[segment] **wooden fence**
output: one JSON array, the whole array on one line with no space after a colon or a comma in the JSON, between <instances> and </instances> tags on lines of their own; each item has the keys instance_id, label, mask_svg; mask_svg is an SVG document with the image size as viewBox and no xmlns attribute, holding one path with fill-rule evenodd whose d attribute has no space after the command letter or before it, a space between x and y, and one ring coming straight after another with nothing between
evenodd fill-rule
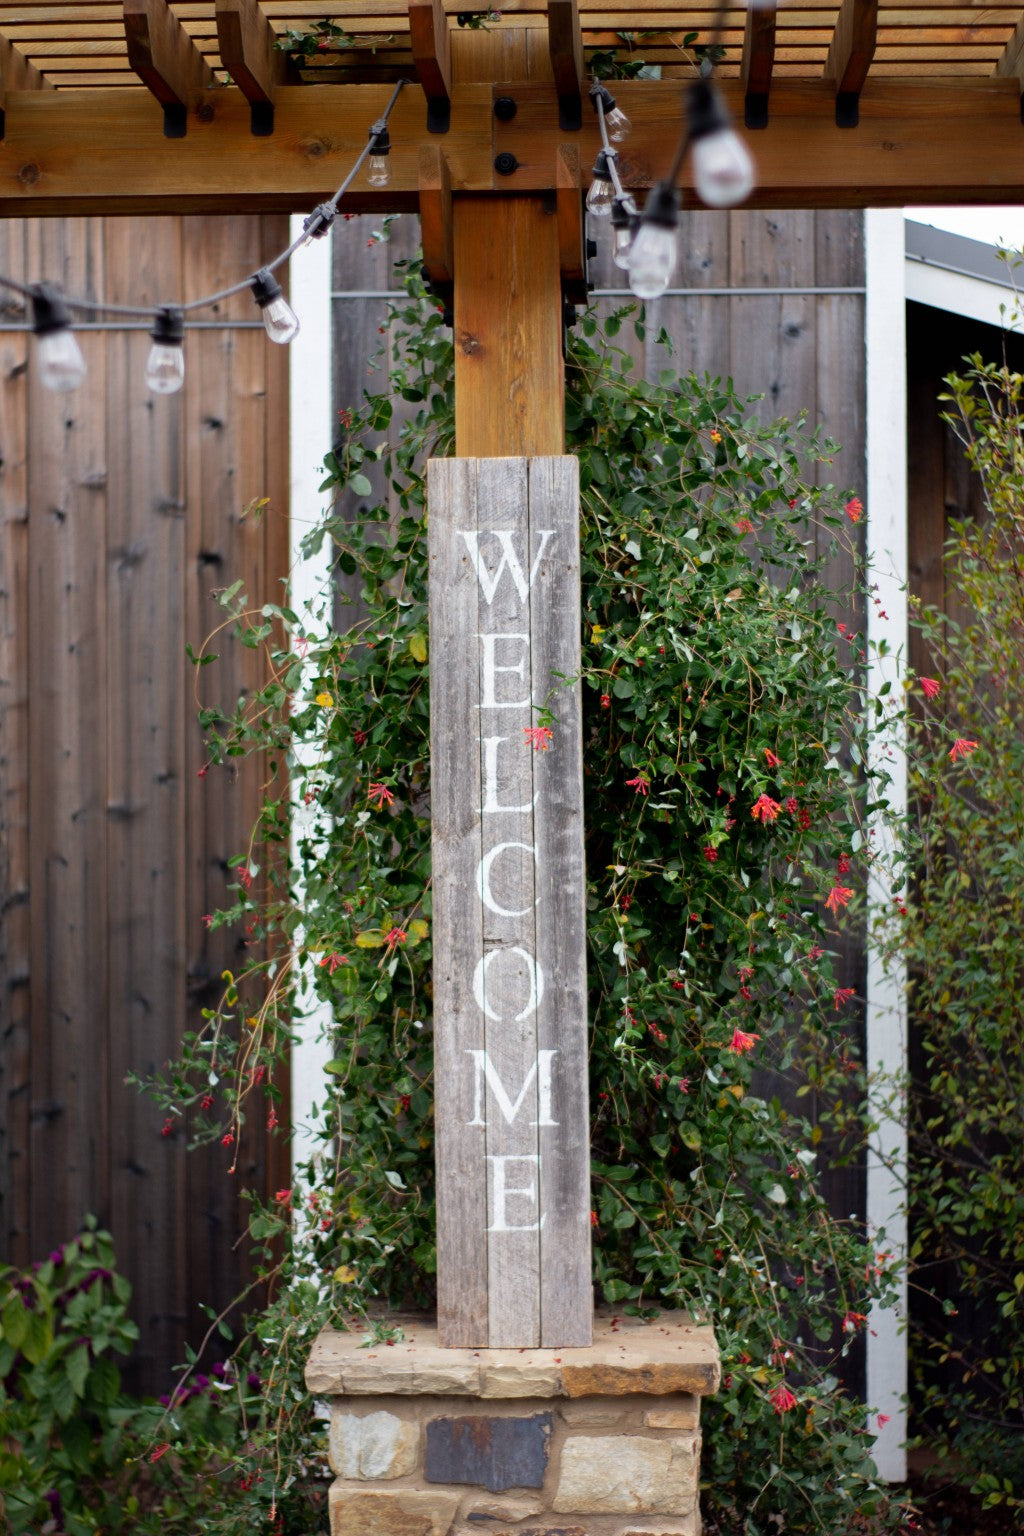
<instances>
[{"instance_id":1,"label":"wooden fence","mask_svg":"<svg viewBox=\"0 0 1024 1536\"><path fill-rule=\"evenodd\" d=\"M21 305L9 303L0 318L0 1151L0 1257L21 1265L70 1237L90 1210L113 1231L143 1336L131 1379L153 1391L166 1390L171 1366L206 1327L198 1304L224 1306L244 1281L247 1254L236 1245L245 1220L233 1183L286 1183L287 1165L257 1125L246 1133L234 1182L224 1149L187 1156L184 1126L162 1133L162 1116L124 1077L158 1070L220 992L222 971L245 960L237 933L208 933L201 918L225 903L229 857L245 851L259 798L259 764L199 775L205 761L186 640L197 647L223 617L211 593L240 577L260 602L277 595L287 559L287 355L268 344L248 293L201 315L209 327L188 334L183 394L157 398L144 386L147 328L105 323L80 334L90 373L75 394L53 395L39 387ZM211 291L249 272L287 240L287 220L276 218L27 221L0 225L0 270L29 282L45 277L96 299L147 304ZM198 675L207 698L228 705L257 681L258 656L223 639L220 663ZM251 498L271 498L262 520L241 515Z\"/></svg>"}]
</instances>

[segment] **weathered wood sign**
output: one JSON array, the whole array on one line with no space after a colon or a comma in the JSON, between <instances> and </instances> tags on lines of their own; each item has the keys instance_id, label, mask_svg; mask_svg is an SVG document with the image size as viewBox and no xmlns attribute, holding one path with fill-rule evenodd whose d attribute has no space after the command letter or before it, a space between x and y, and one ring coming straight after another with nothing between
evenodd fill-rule
<instances>
[{"instance_id":1,"label":"weathered wood sign","mask_svg":"<svg viewBox=\"0 0 1024 1536\"><path fill-rule=\"evenodd\" d=\"M586 1346L591 1340L589 1161L580 698L578 474L574 458L434 460L429 467L434 996L438 1215L439 1336L447 1346Z\"/></svg>"}]
</instances>

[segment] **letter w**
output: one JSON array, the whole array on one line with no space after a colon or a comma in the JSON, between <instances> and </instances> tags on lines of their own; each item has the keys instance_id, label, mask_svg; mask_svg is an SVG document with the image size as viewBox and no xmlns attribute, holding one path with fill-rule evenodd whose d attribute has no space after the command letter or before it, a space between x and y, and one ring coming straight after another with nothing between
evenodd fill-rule
<instances>
[{"instance_id":1,"label":"letter w","mask_svg":"<svg viewBox=\"0 0 1024 1536\"><path fill-rule=\"evenodd\" d=\"M554 534L554 530L538 530L540 543L527 579L512 542L511 530L491 529L486 531L499 541L502 553L501 561L493 573L487 569L479 548L478 533L472 530L458 530L465 541L476 570L482 591L489 607L498 589L505 570L509 571L521 601L525 602L533 584L548 541Z\"/></svg>"},{"instance_id":2,"label":"letter w","mask_svg":"<svg viewBox=\"0 0 1024 1536\"><path fill-rule=\"evenodd\" d=\"M558 1124L551 1117L551 1062L557 1051L552 1049L538 1050L537 1058L531 1067L513 1103L485 1050L469 1050L465 1052L473 1057L475 1068L474 1117L468 1124L472 1126L484 1126L486 1122L484 1110L485 1083L490 1089L507 1124L513 1124L535 1079L538 1079L538 1119L530 1123L539 1126L554 1126Z\"/></svg>"}]
</instances>

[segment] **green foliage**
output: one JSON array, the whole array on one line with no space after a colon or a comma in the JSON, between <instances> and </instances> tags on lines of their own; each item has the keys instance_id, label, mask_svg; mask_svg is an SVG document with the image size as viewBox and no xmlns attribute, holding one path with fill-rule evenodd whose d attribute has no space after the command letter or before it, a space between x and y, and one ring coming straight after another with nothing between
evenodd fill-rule
<instances>
[{"instance_id":1,"label":"green foliage","mask_svg":"<svg viewBox=\"0 0 1024 1536\"><path fill-rule=\"evenodd\" d=\"M714 1322L725 1360L725 1388L707 1409L704 1510L731 1532L884 1530L888 1498L875 1482L867 1411L841 1386L842 1359L888 1284L887 1263L853 1223L831 1219L819 1186L827 1156L859 1139L864 1082L849 1011L857 979L833 971L835 929L864 890L866 774L857 715L857 615L847 592L840 621L820 573L859 516L860 504L805 478L833 447L783 422L765 429L720 382L665 373L655 385L630 377L630 359L607 342L631 316L624 310L570 342L567 435L581 469L586 800L596 1288L600 1298L631 1311L684 1307ZM296 868L287 869L288 804L271 791L251 848L239 856L235 906L214 921L244 922L275 954L235 979L158 1092L168 1112L187 1114L195 1137L233 1141L244 1116L276 1117L274 1084L282 1051L313 997L328 1003L335 1023L323 1097L323 1143L273 1305L254 1325L283 1383L295 1385L317 1326L372 1305L431 1305L434 1285L429 772L429 648L423 462L452 448L451 338L412 280L398 312L392 395L413 407L402 433L388 441L392 399L379 393L342 412L346 437L327 461L326 490L351 493L309 538L311 548L327 541L351 599L338 631L284 606L251 613L238 586L222 596L243 641L266 648L268 686L231 717L205 713L213 764L254 749L288 770L303 810ZM289 1433L307 1434L299 1386L291 1413L280 1399L253 1435L254 1456L289 1466ZM289 1192L271 1210L254 1205L251 1229L267 1269L278 1268ZM390 504L370 492L381 469L392 492ZM241 1532L229 1510L207 1529Z\"/></svg>"},{"instance_id":2,"label":"green foliage","mask_svg":"<svg viewBox=\"0 0 1024 1536\"><path fill-rule=\"evenodd\" d=\"M1024 733L1024 675L1020 660L1024 627L1024 465L1021 376L973 357L965 375L948 379L951 422L981 489L986 515L954 522L946 556L947 606L966 615L959 623L931 609L916 615L929 651L928 672L910 720L911 843L918 873L906 915L888 942L909 961L916 1058L912 1116L910 1204L914 1277L923 1293L910 1343L916 1399L929 1445L938 1442L990 1503L1007 1506L1006 1519L1024 1523L1024 1147L1019 1129L1024 1081L1020 1002L1024 979Z\"/></svg>"}]
</instances>

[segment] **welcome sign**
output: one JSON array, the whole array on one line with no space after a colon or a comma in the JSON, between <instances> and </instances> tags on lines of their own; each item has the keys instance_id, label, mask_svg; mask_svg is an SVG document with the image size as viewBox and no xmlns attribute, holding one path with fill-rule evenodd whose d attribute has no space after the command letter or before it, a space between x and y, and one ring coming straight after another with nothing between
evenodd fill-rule
<instances>
[{"instance_id":1,"label":"welcome sign","mask_svg":"<svg viewBox=\"0 0 1024 1536\"><path fill-rule=\"evenodd\" d=\"M591 1322L585 934L580 696L580 596L577 465L573 458L432 460L428 472L430 583L434 999L438 1232L439 1337L444 1345L484 1347L589 1345Z\"/></svg>"}]
</instances>

